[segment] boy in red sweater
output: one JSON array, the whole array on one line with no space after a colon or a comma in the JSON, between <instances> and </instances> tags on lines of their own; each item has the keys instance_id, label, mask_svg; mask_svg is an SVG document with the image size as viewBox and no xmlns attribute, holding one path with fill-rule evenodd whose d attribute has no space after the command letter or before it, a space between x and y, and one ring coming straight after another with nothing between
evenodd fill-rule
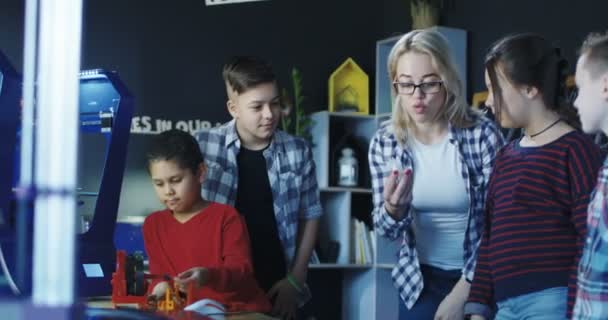
<instances>
[{"instance_id":1,"label":"boy in red sweater","mask_svg":"<svg viewBox=\"0 0 608 320\"><path fill-rule=\"evenodd\" d=\"M194 284L194 301L202 299L212 299L224 305L228 311L242 311L269 312L272 307L254 278L251 260L249 236L243 218L234 208L221 204L207 201L200 196L201 185L205 179L206 169L197 141L188 133L178 130L170 130L156 136L147 155L148 168L157 196L166 209L152 213L145 220L143 227L145 249L148 255L150 274L167 275L174 278L177 285L184 291L190 284ZM152 281L149 291L151 299L161 299L170 283L161 279Z\"/></svg>"}]
</instances>

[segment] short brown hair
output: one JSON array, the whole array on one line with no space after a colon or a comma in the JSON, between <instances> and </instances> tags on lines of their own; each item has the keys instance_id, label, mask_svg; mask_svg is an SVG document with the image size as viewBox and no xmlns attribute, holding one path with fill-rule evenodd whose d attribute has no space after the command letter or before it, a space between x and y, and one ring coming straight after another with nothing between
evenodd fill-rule
<instances>
[{"instance_id":1,"label":"short brown hair","mask_svg":"<svg viewBox=\"0 0 608 320\"><path fill-rule=\"evenodd\" d=\"M608 32L604 33L592 33L587 36L581 47L579 54L587 56L585 64L590 66L585 68L587 69L592 78L595 78L608 70Z\"/></svg>"},{"instance_id":2,"label":"short brown hair","mask_svg":"<svg viewBox=\"0 0 608 320\"><path fill-rule=\"evenodd\" d=\"M223 72L223 79L233 90L240 94L258 85L266 83L276 82L276 77L270 64L266 61L258 57L250 56L234 56L224 65Z\"/></svg>"}]
</instances>

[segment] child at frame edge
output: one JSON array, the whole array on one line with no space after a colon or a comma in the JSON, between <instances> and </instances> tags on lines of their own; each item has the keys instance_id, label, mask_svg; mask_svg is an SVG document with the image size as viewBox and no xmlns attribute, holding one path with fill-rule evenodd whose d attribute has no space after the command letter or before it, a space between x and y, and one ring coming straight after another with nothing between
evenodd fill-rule
<instances>
[{"instance_id":1,"label":"child at frame edge","mask_svg":"<svg viewBox=\"0 0 608 320\"><path fill-rule=\"evenodd\" d=\"M145 249L149 257L150 274L172 277L180 291L186 292L189 285L193 285L193 301L204 299L211 299L221 303L228 312L245 311L268 313L271 309L271 305L258 285L253 275L249 237L244 220L234 208L223 204L208 201L201 196L200 190L207 171L202 154L194 137L187 133L179 130L170 130L155 136L147 155L148 169L157 196L166 209L152 213L144 220L143 229ZM149 286L149 297L152 301L162 299L170 283L162 279L154 279Z\"/></svg>"},{"instance_id":2,"label":"child at frame edge","mask_svg":"<svg viewBox=\"0 0 608 320\"><path fill-rule=\"evenodd\" d=\"M608 209L606 205L608 197L608 158L605 158L599 173L596 186L591 198L587 213L587 236L583 253L578 269L577 290L576 301L573 312L573 319L582 320L600 320L608 318ZM579 113L583 130L588 133L594 133L599 132L608 133L608 33L593 33L587 36L580 50L576 71L575 79L578 90L578 95L574 103Z\"/></svg>"},{"instance_id":3,"label":"child at frame edge","mask_svg":"<svg viewBox=\"0 0 608 320\"><path fill-rule=\"evenodd\" d=\"M281 102L277 80L270 64L259 57L247 56L234 56L223 67L223 75L228 97L226 106L233 120L219 127L199 132L196 136L202 150L205 154L209 172L202 191L205 198L233 206L244 216L252 241L252 254L255 276L258 282L273 304L273 314L281 319L308 318L311 312L310 292L306 284L308 267L316 240L319 220L322 213L316 176L315 164L309 144L304 139L295 137L277 129L281 114Z\"/></svg>"}]
</instances>

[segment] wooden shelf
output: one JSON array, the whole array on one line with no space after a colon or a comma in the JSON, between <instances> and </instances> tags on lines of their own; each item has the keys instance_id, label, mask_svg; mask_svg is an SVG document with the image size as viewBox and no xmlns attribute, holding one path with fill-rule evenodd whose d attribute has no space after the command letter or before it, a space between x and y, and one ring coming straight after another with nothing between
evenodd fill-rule
<instances>
[{"instance_id":1,"label":"wooden shelf","mask_svg":"<svg viewBox=\"0 0 608 320\"><path fill-rule=\"evenodd\" d=\"M320 188L320 192L345 192L362 193L366 193L370 194L372 193L372 189L365 188L349 187L326 187L324 188Z\"/></svg>"},{"instance_id":2,"label":"wooden shelf","mask_svg":"<svg viewBox=\"0 0 608 320\"><path fill-rule=\"evenodd\" d=\"M322 263L318 264L311 264L309 265L309 269L370 269L374 267L374 265L372 264L350 264L330 263Z\"/></svg>"},{"instance_id":3,"label":"wooden shelf","mask_svg":"<svg viewBox=\"0 0 608 320\"><path fill-rule=\"evenodd\" d=\"M309 264L309 269L371 269L375 268L380 269L385 269L392 270L395 265L393 264L351 264L329 263L322 263L318 264Z\"/></svg>"},{"instance_id":4,"label":"wooden shelf","mask_svg":"<svg viewBox=\"0 0 608 320\"><path fill-rule=\"evenodd\" d=\"M384 120L390 119L392 115L392 112L388 111L390 112L379 113L381 114L376 114L376 117L379 118L387 118Z\"/></svg>"},{"instance_id":5,"label":"wooden shelf","mask_svg":"<svg viewBox=\"0 0 608 320\"><path fill-rule=\"evenodd\" d=\"M338 112L322 111L318 113L327 113L329 116L334 117L340 117L353 118L370 119L374 119L375 116L372 114L364 114L352 112Z\"/></svg>"}]
</instances>

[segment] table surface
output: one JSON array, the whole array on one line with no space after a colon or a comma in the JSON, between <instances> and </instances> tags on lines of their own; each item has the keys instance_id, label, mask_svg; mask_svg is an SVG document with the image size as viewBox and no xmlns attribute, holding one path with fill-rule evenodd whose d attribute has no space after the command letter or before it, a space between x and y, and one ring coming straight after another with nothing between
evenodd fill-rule
<instances>
[{"instance_id":1,"label":"table surface","mask_svg":"<svg viewBox=\"0 0 608 320\"><path fill-rule=\"evenodd\" d=\"M227 320L278 320L276 318L259 313L249 312L241 313L227 314L225 318ZM110 296L105 296L103 297L98 297L88 298L84 302L88 308L114 309Z\"/></svg>"}]
</instances>

